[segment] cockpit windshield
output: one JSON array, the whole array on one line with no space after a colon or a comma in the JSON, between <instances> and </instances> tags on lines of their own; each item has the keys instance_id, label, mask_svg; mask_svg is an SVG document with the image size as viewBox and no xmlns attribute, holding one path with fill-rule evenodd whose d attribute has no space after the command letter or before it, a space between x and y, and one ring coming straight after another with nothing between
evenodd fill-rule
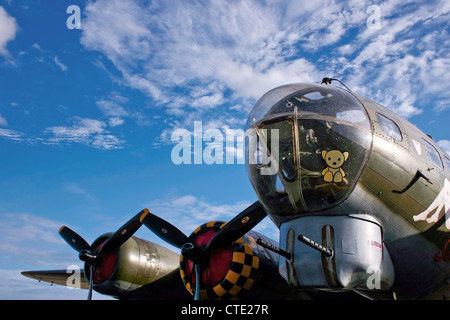
<instances>
[{"instance_id":1,"label":"cockpit windshield","mask_svg":"<svg viewBox=\"0 0 450 320\"><path fill-rule=\"evenodd\" d=\"M365 110L360 103L354 96L343 90L332 87L295 84L280 87L266 93L256 104L248 119L247 125L247 129L264 119L265 121L285 115L291 115L295 112L304 116L320 115L322 117L329 117L358 124L366 128L370 128L370 123Z\"/></svg>"},{"instance_id":2,"label":"cockpit windshield","mask_svg":"<svg viewBox=\"0 0 450 320\"><path fill-rule=\"evenodd\" d=\"M246 129L256 128L262 132L268 132L265 138L269 149L275 144L270 131L277 130L278 155L271 158L272 165L277 163L278 171L275 175L261 175L260 166L248 165L249 175L253 185L265 207L274 214L289 215L324 210L338 204L347 198L357 181L368 156L372 140L370 121L362 104L348 92L337 88L319 85L291 85L275 89L261 98L250 115Z\"/></svg>"}]
</instances>

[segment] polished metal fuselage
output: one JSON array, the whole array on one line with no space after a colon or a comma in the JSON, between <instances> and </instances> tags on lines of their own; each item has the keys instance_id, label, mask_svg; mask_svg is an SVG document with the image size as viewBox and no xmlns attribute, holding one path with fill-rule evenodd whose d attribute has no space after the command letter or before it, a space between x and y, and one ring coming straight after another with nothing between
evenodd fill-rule
<instances>
[{"instance_id":1,"label":"polished metal fuselage","mask_svg":"<svg viewBox=\"0 0 450 320\"><path fill-rule=\"evenodd\" d=\"M345 211L356 209L373 214L382 224L384 233L384 241L388 249L396 271L396 278L394 290L407 297L425 297L450 298L450 264L444 259L438 260L450 238L448 206L438 207L429 216L436 215L437 221L418 220L419 215L427 210L437 198L444 202L449 200L441 196L447 187L450 176L447 160L433 139L422 132L409 122L391 111L365 98L357 96L365 107L372 122L373 134L372 152L355 190L346 202L341 205ZM399 141L386 134L380 126L376 113L380 113L394 121L401 131L402 140ZM424 142L433 145L437 151L441 153L442 167L431 161ZM418 171L425 177L420 178L406 190L405 189L415 177Z\"/></svg>"}]
</instances>

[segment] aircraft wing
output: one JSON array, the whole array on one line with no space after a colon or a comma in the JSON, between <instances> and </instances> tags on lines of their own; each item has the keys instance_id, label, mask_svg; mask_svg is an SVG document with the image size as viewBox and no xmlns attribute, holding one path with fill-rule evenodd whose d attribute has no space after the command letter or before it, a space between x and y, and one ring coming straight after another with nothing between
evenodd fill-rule
<instances>
[{"instance_id":1,"label":"aircraft wing","mask_svg":"<svg viewBox=\"0 0 450 320\"><path fill-rule=\"evenodd\" d=\"M66 269L62 270L58 270L38 271L25 271L20 273L25 276L35 280L49 282L49 283L67 286L67 282L72 273L68 273ZM83 289L88 289L89 285L86 281L83 275L80 279L80 287Z\"/></svg>"},{"instance_id":2,"label":"aircraft wing","mask_svg":"<svg viewBox=\"0 0 450 320\"><path fill-rule=\"evenodd\" d=\"M174 270L174 271L150 284L144 286L127 295L127 299L191 299L192 297L184 287L179 274L179 269ZM69 278L72 274L67 272L67 270L44 270L42 271L27 271L21 272L22 275L32 279L56 284L66 286ZM89 283L86 281L84 276L81 277L80 285L81 289L89 289Z\"/></svg>"}]
</instances>

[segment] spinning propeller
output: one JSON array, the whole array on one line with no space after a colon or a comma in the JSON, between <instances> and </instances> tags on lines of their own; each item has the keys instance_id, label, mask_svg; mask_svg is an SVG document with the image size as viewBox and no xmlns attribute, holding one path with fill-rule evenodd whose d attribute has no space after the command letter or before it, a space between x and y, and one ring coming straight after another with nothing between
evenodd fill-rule
<instances>
[{"instance_id":1,"label":"spinning propeller","mask_svg":"<svg viewBox=\"0 0 450 320\"><path fill-rule=\"evenodd\" d=\"M96 248L92 248L82 237L68 227L64 226L60 228L59 233L64 240L74 249L79 253L79 258L90 266L90 275L88 300L92 300L92 295L93 281L95 269L101 265L103 255L115 251L131 237L141 226L143 218L149 213L149 209L144 209L132 218L114 233L104 242Z\"/></svg>"},{"instance_id":2,"label":"spinning propeller","mask_svg":"<svg viewBox=\"0 0 450 320\"><path fill-rule=\"evenodd\" d=\"M142 216L142 223L163 240L172 245L181 249L182 255L194 263L196 277L195 300L200 300L200 277L201 267L205 266L212 250L223 247L234 242L248 232L266 216L266 212L259 202L256 202L243 211L221 228L206 245L199 245L193 244L191 239L173 225L151 213Z\"/></svg>"}]
</instances>

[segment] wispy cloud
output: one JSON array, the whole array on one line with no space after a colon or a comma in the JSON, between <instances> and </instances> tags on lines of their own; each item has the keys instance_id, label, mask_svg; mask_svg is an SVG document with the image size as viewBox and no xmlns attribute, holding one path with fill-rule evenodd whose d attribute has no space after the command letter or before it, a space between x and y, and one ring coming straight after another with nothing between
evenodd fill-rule
<instances>
[{"instance_id":1,"label":"wispy cloud","mask_svg":"<svg viewBox=\"0 0 450 320\"><path fill-rule=\"evenodd\" d=\"M61 62L58 57L59 56L55 56L53 60L58 67L63 71L67 71L68 69L68 67Z\"/></svg>"},{"instance_id":2,"label":"wispy cloud","mask_svg":"<svg viewBox=\"0 0 450 320\"><path fill-rule=\"evenodd\" d=\"M97 101L96 104L99 108L104 114L105 116L110 117L126 117L130 114L123 108L122 104L128 103L129 99L120 95L116 93L111 93L110 98L103 98Z\"/></svg>"},{"instance_id":3,"label":"wispy cloud","mask_svg":"<svg viewBox=\"0 0 450 320\"><path fill-rule=\"evenodd\" d=\"M47 243L59 244L63 243L55 230L58 230L62 226L58 222L45 218L25 213L19 213L13 214L11 213L1 214L0 219L1 223L4 228L2 235L2 239L1 243L6 244L4 243L10 244L18 242L27 241L33 242L40 241ZM6 247L0 247L4 249Z\"/></svg>"},{"instance_id":4,"label":"wispy cloud","mask_svg":"<svg viewBox=\"0 0 450 320\"><path fill-rule=\"evenodd\" d=\"M122 73L125 84L147 93L160 104L167 106L167 110L170 114L186 116L186 110L204 115L205 109L214 109L237 98L223 94L229 87L242 98L256 98L270 88L286 81L313 80L307 73L315 68L305 60L293 61L283 61L283 48L287 48L286 39L279 36L279 24L282 18L278 16L279 11L252 1L231 3L227 2L211 2L206 5L195 2L187 2L175 1L169 4L161 3L149 6L139 1L98 1L88 5L85 11L87 16L81 41L86 48L103 52ZM122 23L120 28L109 23L119 16Z\"/></svg>"},{"instance_id":5,"label":"wispy cloud","mask_svg":"<svg viewBox=\"0 0 450 320\"><path fill-rule=\"evenodd\" d=\"M36 55L35 59L39 62L48 66L52 68L58 67L61 71L65 72L69 70L69 67L61 61L60 56L56 55L51 51L41 47L42 46L38 43L34 43L31 47Z\"/></svg>"},{"instance_id":6,"label":"wispy cloud","mask_svg":"<svg viewBox=\"0 0 450 320\"><path fill-rule=\"evenodd\" d=\"M24 266L29 265L53 267L54 268L66 266L76 262L76 257L70 256L70 252L64 245L64 241L58 236L58 230L63 224L60 222L43 217L27 213L19 212L2 212L0 215L0 223L2 227L2 232L0 236L0 265L4 268L8 268L10 264L19 262ZM66 250L69 254L64 253Z\"/></svg>"},{"instance_id":7,"label":"wispy cloud","mask_svg":"<svg viewBox=\"0 0 450 320\"><path fill-rule=\"evenodd\" d=\"M381 29L367 28L367 3L355 0L345 2L324 0L312 1L285 0L277 1L190 1L174 0L170 2L134 0L98 0L88 2L83 10L83 27L80 41L85 49L101 52L116 70L108 74L119 84L143 92L153 108L164 111L165 121L156 145L166 139L174 128L188 128L201 119L205 125L214 124L219 128L229 127L242 128L248 113L258 98L271 88L290 82L319 82L323 76L340 77L353 91L367 96L407 118L423 114L426 107L423 102L432 98L435 114L448 110L449 90L442 90L442 83L450 83L450 36L447 26L450 13L450 3L445 0L434 0L424 3L393 0L380 3ZM130 119L139 125L150 123L148 110L133 105L133 99L118 91L96 98L95 104L104 116L98 119L72 120L71 125L55 126L46 129L41 139L46 143L81 143L98 149L113 149L125 147L125 141L114 133ZM68 68L59 55L45 50L37 42L32 47L43 62L67 72ZM27 139L19 132L5 129L0 135L4 138L17 141ZM108 72L107 67L97 59L97 66Z\"/></svg>"},{"instance_id":8,"label":"wispy cloud","mask_svg":"<svg viewBox=\"0 0 450 320\"><path fill-rule=\"evenodd\" d=\"M170 222L185 233L186 235L190 235L197 227L207 222L219 220L225 222L230 220L251 204L250 202L240 202L233 204L222 204L210 203L195 196L191 195L184 195L182 196L172 196L165 199L153 200L146 205L151 212ZM263 221L255 230L275 239L278 240L278 230L272 222L266 223Z\"/></svg>"},{"instance_id":9,"label":"wispy cloud","mask_svg":"<svg viewBox=\"0 0 450 320\"><path fill-rule=\"evenodd\" d=\"M109 150L121 149L125 147L126 141L113 135L106 129L107 125L105 122L99 120L86 118L77 118L71 119L72 125L68 126L55 126L46 128L41 135L37 136L30 135L16 130L0 128L0 137L7 140L35 145L42 144L51 145L74 144L72 143L82 144L96 149Z\"/></svg>"},{"instance_id":10,"label":"wispy cloud","mask_svg":"<svg viewBox=\"0 0 450 320\"><path fill-rule=\"evenodd\" d=\"M25 134L21 132L9 129L4 129L0 128L0 137L1 137L8 140L17 141L25 141L26 139Z\"/></svg>"},{"instance_id":11,"label":"wispy cloud","mask_svg":"<svg viewBox=\"0 0 450 320\"><path fill-rule=\"evenodd\" d=\"M77 183L73 182L68 182L70 183L65 183L63 186L63 190L74 195L83 197L84 198L89 200L93 200L94 199L92 195Z\"/></svg>"},{"instance_id":12,"label":"wispy cloud","mask_svg":"<svg viewBox=\"0 0 450 320\"><path fill-rule=\"evenodd\" d=\"M0 114L0 126L3 126L4 127L8 125L8 124L5 118Z\"/></svg>"},{"instance_id":13,"label":"wispy cloud","mask_svg":"<svg viewBox=\"0 0 450 320\"><path fill-rule=\"evenodd\" d=\"M107 98L102 98L96 102L97 107L101 110L104 116L108 118L109 125L112 127L121 126L124 122L124 118L129 117L130 113L127 111L125 109L122 105L128 103L129 99L118 94L114 92Z\"/></svg>"},{"instance_id":14,"label":"wispy cloud","mask_svg":"<svg viewBox=\"0 0 450 320\"><path fill-rule=\"evenodd\" d=\"M449 94L439 91L439 80L448 78L449 50L450 42L447 31L431 33L432 26L447 21L450 8L448 1L437 0L422 4L393 1L380 3L381 29L372 30L367 28L367 4L359 1L340 2L328 1L301 2L286 0L274 2L251 1L225 2L172 1L168 4L161 2L98 0L87 5L81 42L87 49L100 51L109 58L121 73L123 83L147 94L166 109L168 114L182 118L188 111L197 113L197 118L207 117L217 109L230 111L227 106L240 104L247 112L255 100L271 88L288 82L319 81L325 75L341 75L357 91L379 101L405 117L411 117L424 111L417 103L428 93L433 93L436 99L447 99ZM110 22L119 18L123 22L119 25ZM200 95L196 93L206 88L210 91ZM429 32L427 37L423 37L424 30Z\"/></svg>"},{"instance_id":15,"label":"wispy cloud","mask_svg":"<svg viewBox=\"0 0 450 320\"><path fill-rule=\"evenodd\" d=\"M434 27L449 20L450 7L447 1L433 1L421 4L390 1L380 4L381 24L381 29L361 29L356 38L343 45L339 48L342 55L331 58L337 74L347 75L348 83L358 92L368 96L407 118L421 114L424 110L419 106L418 101L423 100L426 95L433 94L434 101L447 100L450 96L447 90L442 90L442 81L449 80L449 75L443 73L449 64L450 55L448 50L450 43L447 31L435 32Z\"/></svg>"},{"instance_id":16,"label":"wispy cloud","mask_svg":"<svg viewBox=\"0 0 450 320\"><path fill-rule=\"evenodd\" d=\"M7 49L7 45L11 40L15 39L17 33L19 29L18 25L15 18L8 14L4 8L0 5L0 56L8 56L9 52Z\"/></svg>"},{"instance_id":17,"label":"wispy cloud","mask_svg":"<svg viewBox=\"0 0 450 320\"><path fill-rule=\"evenodd\" d=\"M104 122L95 119L79 118L74 118L72 126L60 126L50 127L45 130L45 134L51 135L49 138L45 139L46 143L52 144L69 143L78 143L87 145L95 148L109 150L123 148L125 142L112 135L105 129L106 125Z\"/></svg>"},{"instance_id":18,"label":"wispy cloud","mask_svg":"<svg viewBox=\"0 0 450 320\"><path fill-rule=\"evenodd\" d=\"M32 270L49 270L64 269L76 264L81 269L84 264L77 259L77 254L62 239L58 234L58 230L64 223L29 213L18 212L10 213L0 212L0 224L2 228L0 235L0 300L25 300L30 299L34 300L77 299L85 299L87 295L86 290L72 290L62 286L51 286L47 283L37 281L24 277L20 272L30 270L30 265ZM105 297L96 293L96 299L104 299Z\"/></svg>"}]
</instances>

